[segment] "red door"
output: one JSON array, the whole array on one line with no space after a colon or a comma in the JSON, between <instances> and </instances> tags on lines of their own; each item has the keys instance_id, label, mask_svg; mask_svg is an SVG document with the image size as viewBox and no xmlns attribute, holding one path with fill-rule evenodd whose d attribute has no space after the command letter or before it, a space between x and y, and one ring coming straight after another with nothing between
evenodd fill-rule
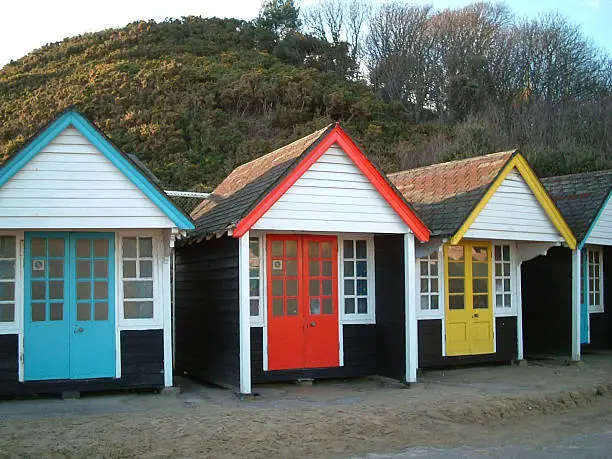
<instances>
[{"instance_id":1,"label":"red door","mask_svg":"<svg viewBox=\"0 0 612 459\"><path fill-rule=\"evenodd\" d=\"M337 264L337 238L328 236L270 235L267 239L268 323L268 366L270 370L331 367L339 365L338 307Z\"/></svg>"}]
</instances>

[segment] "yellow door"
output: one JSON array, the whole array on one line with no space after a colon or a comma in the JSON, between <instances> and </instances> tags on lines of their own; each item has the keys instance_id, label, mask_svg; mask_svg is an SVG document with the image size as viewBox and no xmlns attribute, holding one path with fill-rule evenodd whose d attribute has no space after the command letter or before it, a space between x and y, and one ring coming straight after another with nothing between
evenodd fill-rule
<instances>
[{"instance_id":1,"label":"yellow door","mask_svg":"<svg viewBox=\"0 0 612 459\"><path fill-rule=\"evenodd\" d=\"M485 354L494 352L494 341L491 284L491 244L484 242L463 242L457 245L446 245L444 249L445 259L445 275L446 297L445 319L446 331L446 356L452 356Z\"/></svg>"}]
</instances>

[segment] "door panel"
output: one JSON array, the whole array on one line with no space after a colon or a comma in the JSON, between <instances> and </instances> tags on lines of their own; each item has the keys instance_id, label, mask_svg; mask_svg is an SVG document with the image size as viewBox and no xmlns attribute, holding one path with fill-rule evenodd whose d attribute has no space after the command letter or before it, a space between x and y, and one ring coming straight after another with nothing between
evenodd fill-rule
<instances>
[{"instance_id":1,"label":"door panel","mask_svg":"<svg viewBox=\"0 0 612 459\"><path fill-rule=\"evenodd\" d=\"M24 330L25 380L76 379L110 377L115 376L114 249L114 235L98 233L26 233L25 258L25 323Z\"/></svg>"},{"instance_id":2,"label":"door panel","mask_svg":"<svg viewBox=\"0 0 612 459\"><path fill-rule=\"evenodd\" d=\"M268 365L270 370L276 370L296 368L302 368L304 355L303 324L300 309L302 283L298 281L302 276L302 260L299 236L267 236L267 264L268 338Z\"/></svg>"},{"instance_id":3,"label":"door panel","mask_svg":"<svg viewBox=\"0 0 612 459\"><path fill-rule=\"evenodd\" d=\"M71 257L76 268L73 272L75 282L72 294L76 301L73 302L70 364L71 368L71 378L76 379L110 377L115 376L115 363L114 276L114 239L113 235L94 234L75 234L71 240Z\"/></svg>"},{"instance_id":4,"label":"door panel","mask_svg":"<svg viewBox=\"0 0 612 459\"><path fill-rule=\"evenodd\" d=\"M444 246L446 272L445 279L447 304L445 313L446 327L446 356L485 354L494 352L493 318L491 288L491 248L489 243L466 242L455 246Z\"/></svg>"},{"instance_id":5,"label":"door panel","mask_svg":"<svg viewBox=\"0 0 612 459\"><path fill-rule=\"evenodd\" d=\"M312 368L331 367L339 365L339 353L337 270L337 237L303 236L303 258L305 262L304 277L305 285L309 286L305 290L304 326L305 357L304 368Z\"/></svg>"},{"instance_id":6,"label":"door panel","mask_svg":"<svg viewBox=\"0 0 612 459\"><path fill-rule=\"evenodd\" d=\"M70 377L69 353L70 341L70 317L68 295L68 254L69 246L67 233L25 233L25 282L24 367L26 380L66 379Z\"/></svg>"},{"instance_id":7,"label":"door panel","mask_svg":"<svg viewBox=\"0 0 612 459\"><path fill-rule=\"evenodd\" d=\"M326 236L270 235L267 238L267 248L268 356L268 369L273 370L328 367L339 365L338 325L337 248L337 238Z\"/></svg>"}]
</instances>

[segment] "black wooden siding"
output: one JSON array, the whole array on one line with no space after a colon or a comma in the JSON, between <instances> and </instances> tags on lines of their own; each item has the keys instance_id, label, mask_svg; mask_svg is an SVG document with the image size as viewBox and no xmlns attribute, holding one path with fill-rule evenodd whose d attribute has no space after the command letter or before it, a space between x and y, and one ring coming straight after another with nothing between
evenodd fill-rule
<instances>
[{"instance_id":1,"label":"black wooden siding","mask_svg":"<svg viewBox=\"0 0 612 459\"><path fill-rule=\"evenodd\" d=\"M405 310L404 263L404 246L403 235L375 236L376 318L376 325L378 360L378 375L405 380L406 367Z\"/></svg>"},{"instance_id":2,"label":"black wooden siding","mask_svg":"<svg viewBox=\"0 0 612 459\"><path fill-rule=\"evenodd\" d=\"M0 395L11 395L45 393L58 393L66 391L90 391L120 389L148 389L164 387L164 357L163 330L144 330L140 331L121 331L120 339L121 345L122 375L120 379L112 378L105 378L85 380L69 380L35 381L20 383L18 379L18 335L0 335Z\"/></svg>"},{"instance_id":3,"label":"black wooden siding","mask_svg":"<svg viewBox=\"0 0 612 459\"><path fill-rule=\"evenodd\" d=\"M469 364L474 364L490 362L501 362L515 360L517 357L517 317L499 317L495 319L496 323L496 352L492 354L463 356L442 357L442 319L418 320L419 350L419 368L431 368Z\"/></svg>"},{"instance_id":4,"label":"black wooden siding","mask_svg":"<svg viewBox=\"0 0 612 459\"><path fill-rule=\"evenodd\" d=\"M176 355L175 359L177 371L186 373L194 377L232 388L238 388L240 380L239 311L239 300L238 239L223 237L176 249L176 270L175 333Z\"/></svg>"},{"instance_id":5,"label":"black wooden siding","mask_svg":"<svg viewBox=\"0 0 612 459\"><path fill-rule=\"evenodd\" d=\"M607 246L603 248L604 288L603 286L604 300L604 313L590 313L590 344L582 346L585 351L591 350L612 349L612 247Z\"/></svg>"}]
</instances>

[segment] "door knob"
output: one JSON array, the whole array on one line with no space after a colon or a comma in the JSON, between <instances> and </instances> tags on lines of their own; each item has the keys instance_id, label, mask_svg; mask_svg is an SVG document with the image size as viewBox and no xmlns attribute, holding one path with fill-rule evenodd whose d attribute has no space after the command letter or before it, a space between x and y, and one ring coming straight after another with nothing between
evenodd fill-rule
<instances>
[{"instance_id":1,"label":"door knob","mask_svg":"<svg viewBox=\"0 0 612 459\"><path fill-rule=\"evenodd\" d=\"M310 323L311 328L312 327L315 327L316 325L316 321L315 323L314 321Z\"/></svg>"},{"instance_id":2,"label":"door knob","mask_svg":"<svg viewBox=\"0 0 612 459\"><path fill-rule=\"evenodd\" d=\"M479 318L479 314L477 313L476 312L473 316L473 318Z\"/></svg>"},{"instance_id":3,"label":"door knob","mask_svg":"<svg viewBox=\"0 0 612 459\"><path fill-rule=\"evenodd\" d=\"M79 328L75 328L75 333L81 333L85 330L81 327L77 327Z\"/></svg>"}]
</instances>

